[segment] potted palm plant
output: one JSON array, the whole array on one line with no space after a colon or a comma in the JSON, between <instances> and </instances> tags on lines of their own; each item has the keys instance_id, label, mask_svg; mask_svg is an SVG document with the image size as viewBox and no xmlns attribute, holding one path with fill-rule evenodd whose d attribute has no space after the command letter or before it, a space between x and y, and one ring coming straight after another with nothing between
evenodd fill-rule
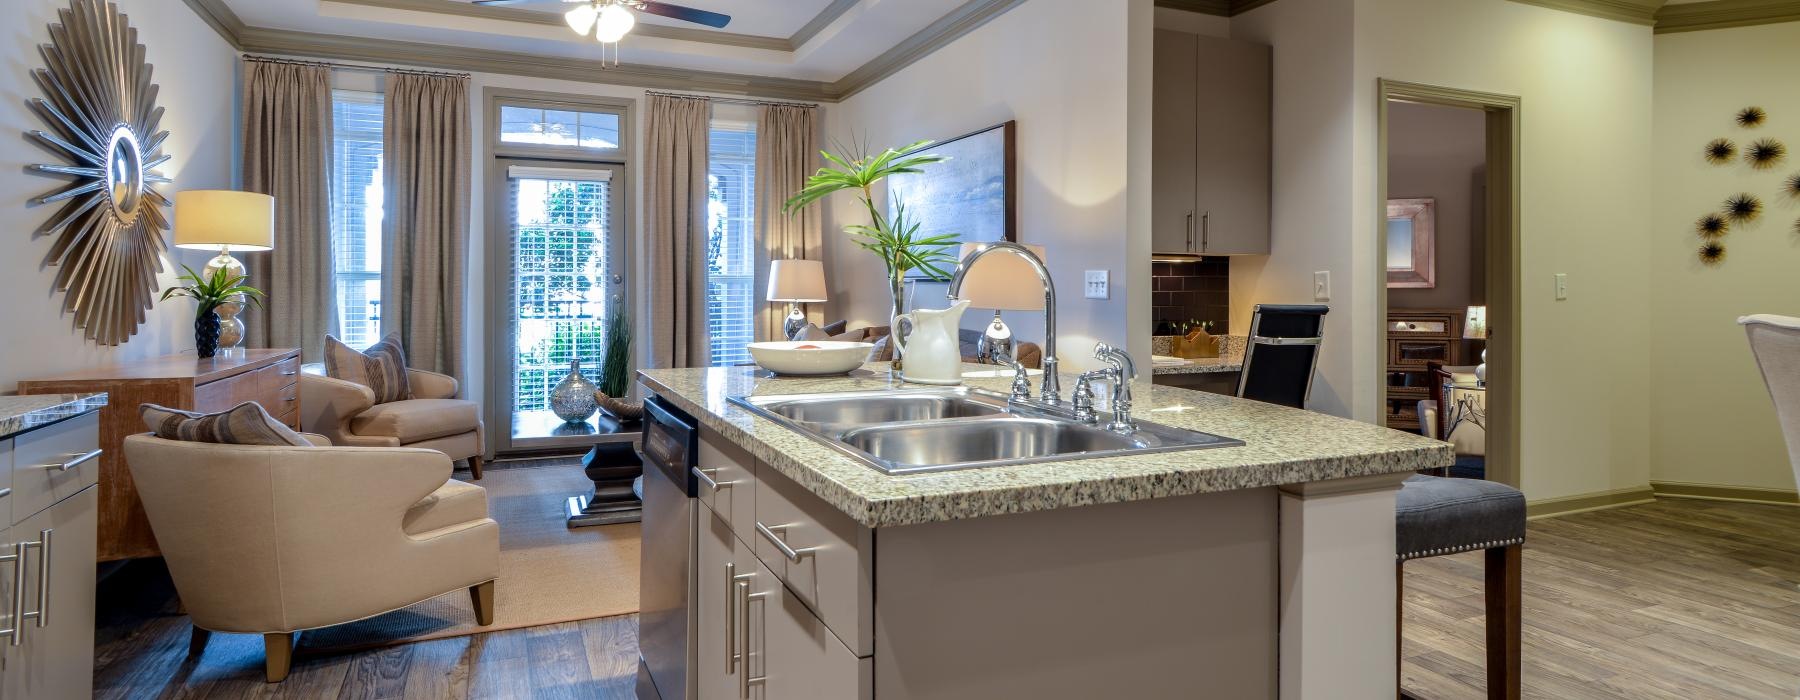
<instances>
[{"instance_id":1,"label":"potted palm plant","mask_svg":"<svg viewBox=\"0 0 1800 700\"><path fill-rule=\"evenodd\" d=\"M240 283L246 278L242 275L233 275L225 268L215 269L210 276L204 276L183 264L183 272L177 280L184 283L164 290L160 299L165 301L174 297L186 297L197 301L196 319L194 324L196 348L199 358L210 358L217 354L220 331L220 320L215 312L220 305L245 299L260 308L263 292Z\"/></svg>"},{"instance_id":2,"label":"potted palm plant","mask_svg":"<svg viewBox=\"0 0 1800 700\"><path fill-rule=\"evenodd\" d=\"M908 219L904 205L896 205L887 217L874 205L872 192L875 184L891 175L922 172L923 166L946 160L940 155L920 153L932 141L920 141L901 149L889 148L875 155L845 157L822 151L820 155L832 164L811 175L803 189L785 202L784 211L790 215L836 192L853 191L868 215L869 223L846 226L844 230L856 245L877 255L885 265L892 306L890 321L904 313L904 282L909 271L918 270L934 280L946 282L957 259L948 251L959 244L956 233L921 237L918 224Z\"/></svg>"}]
</instances>

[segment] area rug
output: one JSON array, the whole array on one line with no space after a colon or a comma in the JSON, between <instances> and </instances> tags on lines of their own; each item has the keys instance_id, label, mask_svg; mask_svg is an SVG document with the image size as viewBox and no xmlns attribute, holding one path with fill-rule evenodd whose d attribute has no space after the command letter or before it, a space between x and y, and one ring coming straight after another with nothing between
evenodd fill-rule
<instances>
[{"instance_id":1,"label":"area rug","mask_svg":"<svg viewBox=\"0 0 1800 700\"><path fill-rule=\"evenodd\" d=\"M567 497L590 492L594 483L586 478L577 459L562 465L489 469L477 484L488 489L490 514L500 525L500 577L496 584L495 622L487 626L477 626L467 591L458 590L397 611L356 622L302 633L298 643L300 652L344 651L633 613L638 610L640 527L637 523L570 529L565 526Z\"/></svg>"}]
</instances>

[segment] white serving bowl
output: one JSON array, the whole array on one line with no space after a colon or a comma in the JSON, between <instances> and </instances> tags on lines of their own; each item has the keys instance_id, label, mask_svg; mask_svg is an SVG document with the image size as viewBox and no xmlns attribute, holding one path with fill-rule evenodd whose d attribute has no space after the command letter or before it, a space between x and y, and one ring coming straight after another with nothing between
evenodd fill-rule
<instances>
[{"instance_id":1,"label":"white serving bowl","mask_svg":"<svg viewBox=\"0 0 1800 700\"><path fill-rule=\"evenodd\" d=\"M822 375L845 374L861 366L868 358L874 346L867 342L827 341L773 341L749 343L746 347L757 365L779 374L788 375Z\"/></svg>"}]
</instances>

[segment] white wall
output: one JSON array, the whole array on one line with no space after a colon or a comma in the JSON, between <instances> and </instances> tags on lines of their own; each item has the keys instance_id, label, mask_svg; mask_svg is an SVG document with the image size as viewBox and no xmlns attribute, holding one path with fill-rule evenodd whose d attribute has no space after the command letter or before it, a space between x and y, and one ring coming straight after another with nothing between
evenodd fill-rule
<instances>
[{"instance_id":1,"label":"white wall","mask_svg":"<svg viewBox=\"0 0 1800 700\"><path fill-rule=\"evenodd\" d=\"M1778 138L1791 148L1800 147L1800 92L1795 92L1792 67L1800 57L1800 23L1659 35L1655 39L1654 207L1641 244L1650 251L1652 280L1649 301L1654 310L1650 444L1652 480L1790 490L1795 484L1778 424L1736 316L1755 312L1800 316L1800 221L1800 203L1777 192L1782 180L1800 170L1793 160L1771 171L1755 171L1740 164L1713 166L1700 158L1701 146L1714 138L1729 138L1741 145L1760 137ZM1715 269L1698 264L1693 222L1739 191L1762 197L1768 209L1760 223L1738 227L1724 239L1728 258ZM1752 105L1764 107L1771 117L1766 125L1753 131L1737 128L1731 119L1737 109Z\"/></svg>"},{"instance_id":2,"label":"white wall","mask_svg":"<svg viewBox=\"0 0 1800 700\"><path fill-rule=\"evenodd\" d=\"M1362 305L1382 282L1373 262L1382 215L1375 182L1377 78L1387 78L1522 97L1521 248L1522 375L1521 484L1532 501L1643 486L1648 481L1651 311L1651 158L1652 37L1650 28L1503 0L1356 0L1356 32L1353 206L1349 226L1352 242L1348 280L1356 291L1353 335L1371 354L1357 359L1356 416L1375 410L1373 384L1380 376L1377 317ZM1569 274L1569 299L1554 300L1553 274Z\"/></svg>"},{"instance_id":3,"label":"white wall","mask_svg":"<svg viewBox=\"0 0 1800 700\"><path fill-rule=\"evenodd\" d=\"M63 163L59 156L34 145L22 132L45 128L25 103L40 94L29 73L42 66L37 46L49 41L47 25L56 21L56 9L68 7L62 0L15 0L9 3L0 55L0 161L0 207L9 223L0 251L0 337L0 392L11 392L18 381L93 365L192 350L192 304L181 300L156 305L131 341L115 348L89 342L62 311L63 295L51 291L55 270L42 264L54 238L33 233L58 207L26 205L27 200L59 188L66 180L24 172L32 163ZM235 128L235 52L179 0L116 0L138 32L161 89L158 101L166 110L161 126L171 132L164 150L174 158L160 169L175 180L159 188L166 197L184 189L232 187ZM166 262L158 283L162 288L173 284L178 261L200 266L208 256L184 251Z\"/></svg>"},{"instance_id":4,"label":"white wall","mask_svg":"<svg viewBox=\"0 0 1800 700\"><path fill-rule=\"evenodd\" d=\"M1148 193L1135 202L1130 185L1147 175L1148 158L1130 158L1133 147L1148 153L1149 142L1132 140L1131 133L1148 131L1149 71L1131 71L1139 60L1146 69L1153 15L1148 0L1097 4L1083 0L1030 0L826 111L826 142L867 143L873 148L904 145L920 139L950 137L1009 120L1018 120L1017 144L1019 240L1045 246L1059 295L1058 323L1059 353L1066 369L1093 366L1091 349L1096 341L1129 345L1142 367L1148 368L1149 310ZM861 221L859 209L847 195L829 201L825 216L827 273L831 294L828 317L850 319L853 325L887 325L888 301L879 260L847 242L840 228ZM1082 299L1083 270L1110 271L1111 299ZM1013 312L1011 325L1026 339L1041 339L1041 324L1032 314ZM917 292L917 305L943 308L942 291L927 288ZM1145 170L1133 177L1134 163Z\"/></svg>"}]
</instances>

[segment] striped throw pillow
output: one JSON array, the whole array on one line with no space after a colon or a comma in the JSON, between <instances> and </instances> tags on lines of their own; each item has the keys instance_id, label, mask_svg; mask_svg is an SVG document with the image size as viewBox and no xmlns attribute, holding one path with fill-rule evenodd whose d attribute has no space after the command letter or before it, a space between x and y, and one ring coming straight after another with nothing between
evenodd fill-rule
<instances>
[{"instance_id":1,"label":"striped throw pillow","mask_svg":"<svg viewBox=\"0 0 1800 700\"><path fill-rule=\"evenodd\" d=\"M374 394L376 404L412 399L408 378L406 362L398 333L391 333L365 351L358 351L327 335L324 357L327 376L352 382L370 388Z\"/></svg>"},{"instance_id":2,"label":"striped throw pillow","mask_svg":"<svg viewBox=\"0 0 1800 700\"><path fill-rule=\"evenodd\" d=\"M270 415L257 403L245 402L223 412L207 414L185 411L147 403L140 405L140 415L149 429L159 438L182 441L240 445L288 446L311 447L311 443Z\"/></svg>"}]
</instances>

